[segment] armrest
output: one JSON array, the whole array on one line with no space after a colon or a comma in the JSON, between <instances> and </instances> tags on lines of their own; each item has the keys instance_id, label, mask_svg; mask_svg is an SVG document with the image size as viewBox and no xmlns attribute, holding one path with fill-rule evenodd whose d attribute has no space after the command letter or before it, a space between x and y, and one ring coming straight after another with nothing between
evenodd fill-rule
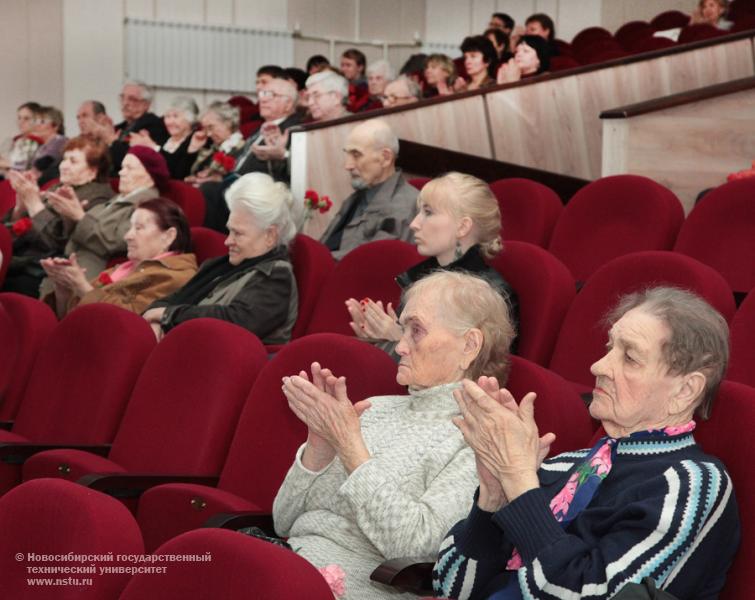
<instances>
[{"instance_id":1,"label":"armrest","mask_svg":"<svg viewBox=\"0 0 755 600\"><path fill-rule=\"evenodd\" d=\"M7 443L0 443L0 461L9 464L22 464L33 455L37 453L49 450L69 449L80 450L93 453L106 458L112 446L108 445L83 445L61 444L43 444L19 442L9 442Z\"/></svg>"},{"instance_id":2,"label":"armrest","mask_svg":"<svg viewBox=\"0 0 755 600\"><path fill-rule=\"evenodd\" d=\"M13 428L14 421L0 421L0 429L9 431Z\"/></svg>"},{"instance_id":3,"label":"armrest","mask_svg":"<svg viewBox=\"0 0 755 600\"><path fill-rule=\"evenodd\" d=\"M432 570L434 563L426 562L421 562L421 558L403 557L385 561L374 570L370 576L371 580L393 587L399 590L419 595L432 595Z\"/></svg>"},{"instance_id":4,"label":"armrest","mask_svg":"<svg viewBox=\"0 0 755 600\"><path fill-rule=\"evenodd\" d=\"M130 498L138 498L143 492L152 487L163 484L172 483L187 483L211 486L216 486L219 479L219 476L201 476L166 474L146 474L114 473L112 474L88 474L80 478L77 483L121 499Z\"/></svg>"},{"instance_id":5,"label":"armrest","mask_svg":"<svg viewBox=\"0 0 755 600\"><path fill-rule=\"evenodd\" d=\"M203 527L229 529L236 530L247 527L258 527L270 535L275 535L273 519L271 514L259 512L241 512L237 513L220 513L212 516L204 523Z\"/></svg>"}]
</instances>

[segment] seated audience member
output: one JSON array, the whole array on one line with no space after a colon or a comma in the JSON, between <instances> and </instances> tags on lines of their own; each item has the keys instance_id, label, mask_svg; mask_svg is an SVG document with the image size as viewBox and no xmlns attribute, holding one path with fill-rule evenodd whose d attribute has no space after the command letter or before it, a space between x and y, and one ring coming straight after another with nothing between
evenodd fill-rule
<instances>
[{"instance_id":1,"label":"seated audience member","mask_svg":"<svg viewBox=\"0 0 755 600\"><path fill-rule=\"evenodd\" d=\"M131 226L124 236L127 247L127 261L104 271L96 278L89 280L73 254L69 259L57 258L47 258L40 262L54 285L54 292L44 299L53 306L60 319L76 306L98 302L114 304L136 313L141 314L151 302L164 297L186 284L197 271L196 259L191 252L190 228L182 211L174 202L164 198L154 198L140 203L131 216Z\"/></svg>"},{"instance_id":2,"label":"seated audience member","mask_svg":"<svg viewBox=\"0 0 755 600\"><path fill-rule=\"evenodd\" d=\"M129 138L132 133L148 133L155 144L162 145L168 139L168 133L161 118L149 111L153 97L153 91L147 84L134 80L124 83L119 97L121 104L122 115L124 120L113 127L104 127L99 134L110 145L111 167L111 172L114 176L120 169L121 163L129 148Z\"/></svg>"},{"instance_id":3,"label":"seated audience member","mask_svg":"<svg viewBox=\"0 0 755 600\"><path fill-rule=\"evenodd\" d=\"M64 187L55 192L48 192L48 197L60 214L70 221L71 232L64 251L67 256L76 255L78 263L90 278L98 276L105 268L108 260L126 254L127 246L123 238L130 227L130 218L138 202L158 197L160 192L168 188L169 175L164 158L152 149L142 146L134 146L128 150L119 173L119 195L86 211L81 200L71 188ZM51 291L51 282L44 280L41 289L41 294L45 295Z\"/></svg>"},{"instance_id":4,"label":"seated audience member","mask_svg":"<svg viewBox=\"0 0 755 600\"><path fill-rule=\"evenodd\" d=\"M289 538L287 543L319 568L335 562L346 572L344 600L395 598L397 592L370 581L370 574L383 560L401 557L435 555L447 527L468 511L476 482L474 458L451 419L461 417L452 393L466 376L487 385L485 375L506 379L509 345L514 333L503 300L486 281L467 274L442 272L427 277L408 290L402 320L403 334L397 350L401 357L396 382L409 387L407 396L378 396L352 405L348 398L347 382L314 362L311 383L304 372L284 379L283 389L292 410L308 427L307 441L301 446L273 504L273 515L276 533Z\"/></svg>"},{"instance_id":5,"label":"seated audience member","mask_svg":"<svg viewBox=\"0 0 755 600\"><path fill-rule=\"evenodd\" d=\"M404 75L402 75L386 85L382 100L384 108L390 108L414 103L420 100L422 92L420 87L415 81Z\"/></svg>"},{"instance_id":6,"label":"seated audience member","mask_svg":"<svg viewBox=\"0 0 755 600\"><path fill-rule=\"evenodd\" d=\"M700 0L696 9L692 14L690 20L690 25L697 24L708 24L723 30L729 30L734 24L730 21L726 20L727 6L726 0Z\"/></svg>"},{"instance_id":7,"label":"seated audience member","mask_svg":"<svg viewBox=\"0 0 755 600\"><path fill-rule=\"evenodd\" d=\"M380 119L372 119L357 125L349 134L344 149L344 167L349 173L354 193L345 200L321 238L323 243L330 249L334 257L338 259L357 246L374 240L389 239L412 240L409 225L415 214L418 191L404 179L395 164L399 148L398 138L385 121Z\"/></svg>"},{"instance_id":8,"label":"seated audience member","mask_svg":"<svg viewBox=\"0 0 755 600\"><path fill-rule=\"evenodd\" d=\"M421 86L424 84L423 73L428 56L423 53L418 53L410 56L401 68L398 75L404 75L416 83Z\"/></svg>"},{"instance_id":9,"label":"seated audience member","mask_svg":"<svg viewBox=\"0 0 755 600\"><path fill-rule=\"evenodd\" d=\"M496 50L497 60L497 64L501 64L513 57L509 44L509 37L500 29L492 28L485 31L484 35L490 40Z\"/></svg>"},{"instance_id":10,"label":"seated audience member","mask_svg":"<svg viewBox=\"0 0 755 600\"><path fill-rule=\"evenodd\" d=\"M348 99L348 81L337 72L327 69L310 76L307 80L307 91L308 107L312 120L316 122L335 119L349 115L346 106Z\"/></svg>"},{"instance_id":11,"label":"seated audience member","mask_svg":"<svg viewBox=\"0 0 755 600\"><path fill-rule=\"evenodd\" d=\"M17 120L18 134L6 143L0 156L0 174L5 175L9 170L24 171L30 169L32 165L32 158L42 142L34 133L35 122L39 117L39 111L42 107L37 102L27 102L17 108Z\"/></svg>"},{"instance_id":12,"label":"seated audience member","mask_svg":"<svg viewBox=\"0 0 755 600\"><path fill-rule=\"evenodd\" d=\"M12 215L12 222L5 223L13 234L13 252L3 290L21 293L34 297L39 297L39 289L44 273L39 263L39 259L63 253L75 223L70 217L69 203L60 201L55 192L62 192L68 187L81 202L83 211L87 212L111 198L114 193L108 181L109 161L107 146L96 138L85 136L79 136L70 140L64 148L62 161L59 166L60 183L50 188L47 193L42 193L36 181L30 173L9 172L9 180L16 192L16 206Z\"/></svg>"},{"instance_id":13,"label":"seated audience member","mask_svg":"<svg viewBox=\"0 0 755 600\"><path fill-rule=\"evenodd\" d=\"M426 85L423 92L423 97L433 97L437 95L448 95L459 91L463 91L466 87L466 82L461 78L456 76L456 68L452 59L444 54L433 54L428 56L424 70L424 77Z\"/></svg>"},{"instance_id":14,"label":"seated audience member","mask_svg":"<svg viewBox=\"0 0 755 600\"><path fill-rule=\"evenodd\" d=\"M488 27L491 29L495 28L501 30L508 36L510 36L515 26L515 22L507 13L492 13Z\"/></svg>"},{"instance_id":15,"label":"seated audience member","mask_svg":"<svg viewBox=\"0 0 755 600\"><path fill-rule=\"evenodd\" d=\"M101 102L94 100L87 100L82 102L77 111L76 117L80 135L88 135L98 137L103 127L107 127L112 122L106 112L106 108Z\"/></svg>"},{"instance_id":16,"label":"seated audience member","mask_svg":"<svg viewBox=\"0 0 755 600\"><path fill-rule=\"evenodd\" d=\"M495 74L497 65L495 48L488 38L482 35L466 37L461 46L461 50L464 56L464 63L467 74L470 80L467 86L467 90L474 90L490 86L495 85L496 81L492 76Z\"/></svg>"},{"instance_id":17,"label":"seated audience member","mask_svg":"<svg viewBox=\"0 0 755 600\"><path fill-rule=\"evenodd\" d=\"M243 149L245 141L240 131L239 109L225 102L215 101L208 106L200 116L200 129L193 133L189 146L187 150L190 155L196 153L196 157L190 169L190 174L185 179L188 183L199 184L209 181L220 181L235 165L236 159ZM217 153L231 158L219 161Z\"/></svg>"},{"instance_id":18,"label":"seated audience member","mask_svg":"<svg viewBox=\"0 0 755 600\"><path fill-rule=\"evenodd\" d=\"M529 16L525 23L525 35L539 36L547 41L550 52L550 57L559 55L558 48L555 44L555 26L553 20L547 15L543 13L537 13Z\"/></svg>"},{"instance_id":19,"label":"seated audience member","mask_svg":"<svg viewBox=\"0 0 755 600\"><path fill-rule=\"evenodd\" d=\"M228 225L229 233L225 243L229 250L228 255L205 261L196 275L185 286L166 298L153 303L143 316L151 325L158 339L175 326L188 320L205 317L221 319L244 327L256 335L266 344L282 344L288 342L297 317L298 301L296 283L288 253L288 246L296 234L301 208L294 200L286 185L262 173L250 173L239 178L228 190L226 195L230 210Z\"/></svg>"},{"instance_id":20,"label":"seated audience member","mask_svg":"<svg viewBox=\"0 0 755 600\"><path fill-rule=\"evenodd\" d=\"M330 67L329 61L325 56L319 55L312 55L308 60L306 64L306 71L308 75L312 75Z\"/></svg>"},{"instance_id":21,"label":"seated audience member","mask_svg":"<svg viewBox=\"0 0 755 600\"><path fill-rule=\"evenodd\" d=\"M591 449L566 453L542 462L533 410L534 394L528 394L518 406L507 392L496 393L465 381L458 399L463 417L454 420L476 455L479 486L470 515L454 527L441 547L433 582L438 595L462 599L491 598L612 598L625 584L651 578L659 588L676 598L717 598L739 543L740 529L732 483L721 461L705 453L694 441L694 412L707 419L728 359L728 332L725 320L703 300L688 291L660 287L626 295L608 317L610 325L606 355L590 367L596 378L589 414L600 421L606 433ZM555 437L550 433L541 440L541 448Z\"/></svg>"},{"instance_id":22,"label":"seated audience member","mask_svg":"<svg viewBox=\"0 0 755 600\"><path fill-rule=\"evenodd\" d=\"M298 96L295 84L289 80L281 78L274 78L257 89L260 115L264 121L256 131L252 132L246 140L236 159L235 165L223 181L203 183L200 187L206 201L205 225L216 230L223 231L228 217L228 206L224 198L225 191L234 180L247 173L260 172L268 174L276 180L288 183L290 176L288 153L290 142L287 129L299 123L299 116L296 111Z\"/></svg>"},{"instance_id":23,"label":"seated audience member","mask_svg":"<svg viewBox=\"0 0 755 600\"><path fill-rule=\"evenodd\" d=\"M274 79L281 78L286 78L285 72L282 67L275 65L266 65L259 68L256 73L255 90L258 90L264 87Z\"/></svg>"},{"instance_id":24,"label":"seated audience member","mask_svg":"<svg viewBox=\"0 0 755 600\"><path fill-rule=\"evenodd\" d=\"M285 69L284 70L284 78L290 81L296 85L298 95L296 105L296 110L300 121L306 118L307 110L306 81L308 77L307 71L294 67L290 67Z\"/></svg>"},{"instance_id":25,"label":"seated audience member","mask_svg":"<svg viewBox=\"0 0 755 600\"><path fill-rule=\"evenodd\" d=\"M347 80L349 84L349 89L347 106L347 110L352 113L359 112L369 101L368 82L366 78L366 57L362 52L354 48L346 50L341 56L340 63L340 71Z\"/></svg>"},{"instance_id":26,"label":"seated audience member","mask_svg":"<svg viewBox=\"0 0 755 600\"><path fill-rule=\"evenodd\" d=\"M518 81L525 77L537 75L545 72L549 69L550 63L549 47L546 41L539 36L525 35L520 40L517 46L515 56L506 63L501 65L498 70L497 83L508 83Z\"/></svg>"},{"instance_id":27,"label":"seated audience member","mask_svg":"<svg viewBox=\"0 0 755 600\"><path fill-rule=\"evenodd\" d=\"M383 106L382 99L386 86L394 77L393 69L388 61L381 59L371 63L367 69L367 77L369 96L368 102L363 105L359 110L364 111L377 109Z\"/></svg>"},{"instance_id":28,"label":"seated audience member","mask_svg":"<svg viewBox=\"0 0 755 600\"><path fill-rule=\"evenodd\" d=\"M192 166L196 159L196 152L189 152L192 139L192 134L197 121L198 107L192 98L184 96L176 96L171 102L163 116L163 120L169 136L162 146L156 143L150 136L148 132L135 132L131 134L129 142L131 146L140 145L150 147L163 155L169 170L172 179L183 179L189 175Z\"/></svg>"},{"instance_id":29,"label":"seated audience member","mask_svg":"<svg viewBox=\"0 0 755 600\"><path fill-rule=\"evenodd\" d=\"M418 213L410 225L419 254L428 258L397 277L396 281L403 290L437 270L460 271L483 277L506 299L512 323L516 330L518 323L518 300L510 285L484 260L495 257L502 249L501 232L501 219L498 202L487 183L473 176L456 172L452 172L427 183L420 192L417 201ZM398 316L390 303L384 307L382 303L368 299L360 301L352 298L345 302L352 320L350 325L358 337L379 343L382 348L392 353L402 334Z\"/></svg>"},{"instance_id":30,"label":"seated audience member","mask_svg":"<svg viewBox=\"0 0 755 600\"><path fill-rule=\"evenodd\" d=\"M68 141L64 134L63 112L52 106L42 106L39 110L33 133L42 143L36 150L32 158L32 165L31 170L40 185L58 177L58 165L62 159L63 149Z\"/></svg>"}]
</instances>

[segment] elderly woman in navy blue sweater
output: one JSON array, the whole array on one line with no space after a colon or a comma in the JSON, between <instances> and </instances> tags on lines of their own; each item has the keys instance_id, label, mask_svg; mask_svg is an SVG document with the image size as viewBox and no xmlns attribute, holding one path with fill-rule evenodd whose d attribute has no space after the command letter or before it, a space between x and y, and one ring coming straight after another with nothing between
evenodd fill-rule
<instances>
[{"instance_id":1,"label":"elderly woman in navy blue sweater","mask_svg":"<svg viewBox=\"0 0 755 600\"><path fill-rule=\"evenodd\" d=\"M607 354L591 367L596 379L590 411L608 433L592 449L567 453L542 462L554 435L539 436L533 416L534 393L526 396L518 407L511 396L491 381L481 387L467 380L457 398L463 415L455 420L475 454L480 485L470 515L454 527L442 545L434 573L435 594L457 599L609 599L628 583L651 577L657 586L680 599L715 598L721 590L738 545L740 529L732 483L722 462L700 450L693 437L695 411L706 419L728 361L728 330L724 319L704 301L689 292L671 288L655 288L624 297L610 315Z\"/></svg>"}]
</instances>

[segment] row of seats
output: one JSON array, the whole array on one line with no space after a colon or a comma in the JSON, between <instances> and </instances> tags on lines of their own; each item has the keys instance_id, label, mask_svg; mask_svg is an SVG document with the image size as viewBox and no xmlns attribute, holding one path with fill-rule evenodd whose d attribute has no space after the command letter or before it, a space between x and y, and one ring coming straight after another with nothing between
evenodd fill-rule
<instances>
[{"instance_id":1,"label":"row of seats","mask_svg":"<svg viewBox=\"0 0 755 600\"><path fill-rule=\"evenodd\" d=\"M618 175L601 178L590 183L578 191L564 207L555 192L540 183L520 178L502 179L491 183L490 187L498 199L502 217L503 239L529 242L546 248L568 267L578 282L584 281L599 267L613 258L632 252L646 250L672 250L683 253L711 266L723 275L735 292L744 294L755 286L755 265L752 259L755 254L755 206L752 201L755 191L755 179L744 179L723 184L706 194L685 219L681 203L670 190L648 178L636 175ZM429 178L410 180L420 190Z\"/></svg>"}]
</instances>

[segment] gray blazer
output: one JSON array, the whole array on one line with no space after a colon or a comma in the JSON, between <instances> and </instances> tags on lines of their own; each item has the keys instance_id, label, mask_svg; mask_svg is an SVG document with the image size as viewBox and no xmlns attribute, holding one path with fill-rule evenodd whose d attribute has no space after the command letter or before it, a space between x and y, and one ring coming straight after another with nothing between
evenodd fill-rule
<instances>
[{"instance_id":1,"label":"gray blazer","mask_svg":"<svg viewBox=\"0 0 755 600\"><path fill-rule=\"evenodd\" d=\"M409 226L416 214L416 206L418 191L401 176L401 171L397 170L395 174L379 185L376 194L368 203L363 213L345 225L339 249L332 252L334 258L340 259L352 249L367 242L388 239L396 239L412 242L412 233ZM358 200L358 193L356 192L347 198L321 237L321 241L325 242L332 232L338 225L342 217L349 209L352 203Z\"/></svg>"}]
</instances>

